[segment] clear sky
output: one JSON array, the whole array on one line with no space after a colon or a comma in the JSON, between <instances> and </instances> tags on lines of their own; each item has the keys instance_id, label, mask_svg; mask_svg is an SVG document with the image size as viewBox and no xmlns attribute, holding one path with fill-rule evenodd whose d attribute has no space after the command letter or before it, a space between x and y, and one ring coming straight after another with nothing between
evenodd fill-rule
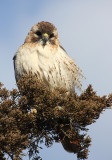
<instances>
[{"instance_id":1,"label":"clear sky","mask_svg":"<svg viewBox=\"0 0 112 160\"><path fill-rule=\"evenodd\" d=\"M87 84L92 84L94 89L100 95L108 94L112 92L112 75L111 71L112 67L112 0L54 0L56 1L50 0L1 0L0 3L0 56L1 54L0 63L0 81L9 89L15 88L16 84L14 76L13 63L12 59L19 46L23 43L26 36L29 31L33 25L41 21L48 21L52 23L57 27L59 34L59 38L62 45L70 56L75 59L77 63L83 71L86 78L83 83L83 90L89 85ZM89 133L93 140L90 150L89 160L112 160L111 147L112 149L112 128L110 123L112 120L112 111L107 109L101 116L99 120L94 124L89 127L90 128ZM52 160L62 159L66 160L70 159L71 160L77 158L73 154L69 154L63 150L60 144L56 144L49 149L44 149L41 154L42 154L43 160ZM48 155L46 158L46 153Z\"/></svg>"}]
</instances>

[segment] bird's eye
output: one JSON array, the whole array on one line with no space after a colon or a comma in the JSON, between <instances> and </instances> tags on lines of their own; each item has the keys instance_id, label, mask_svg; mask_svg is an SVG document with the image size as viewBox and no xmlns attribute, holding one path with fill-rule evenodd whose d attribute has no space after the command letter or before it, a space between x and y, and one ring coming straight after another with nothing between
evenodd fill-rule
<instances>
[{"instance_id":1,"label":"bird's eye","mask_svg":"<svg viewBox=\"0 0 112 160\"><path fill-rule=\"evenodd\" d=\"M39 31L38 31L35 33L39 36L41 36L43 34Z\"/></svg>"},{"instance_id":2,"label":"bird's eye","mask_svg":"<svg viewBox=\"0 0 112 160\"><path fill-rule=\"evenodd\" d=\"M55 37L54 36L54 34L52 33L49 38Z\"/></svg>"}]
</instances>

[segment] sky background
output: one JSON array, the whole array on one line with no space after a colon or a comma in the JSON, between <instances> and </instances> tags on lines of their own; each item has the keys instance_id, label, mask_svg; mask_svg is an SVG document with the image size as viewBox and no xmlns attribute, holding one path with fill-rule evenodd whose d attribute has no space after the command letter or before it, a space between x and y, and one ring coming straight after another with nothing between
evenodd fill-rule
<instances>
[{"instance_id":1,"label":"sky background","mask_svg":"<svg viewBox=\"0 0 112 160\"><path fill-rule=\"evenodd\" d=\"M83 88L84 90L90 83L99 96L107 95L112 93L112 72L111 74L112 66L112 0L59 0L54 1L52 0L1 0L0 3L0 68L0 81L9 89L16 88L16 84L14 75L13 62L13 57L19 46L24 43L25 38L27 34L33 25L41 21L48 21L52 23L57 27L59 34L59 38L62 45L70 56L75 59L78 65L82 69L84 74L86 78L83 82ZM111 139L112 131L112 110L106 110L100 117L97 122L89 126L89 131L88 133L92 139L92 144L90 148L90 151L88 160L112 160L112 137ZM43 159L44 160L55 160L59 159L70 160L75 160L77 155L70 154L64 151L61 144L54 144L53 147L46 149L45 147L40 153Z\"/></svg>"}]
</instances>

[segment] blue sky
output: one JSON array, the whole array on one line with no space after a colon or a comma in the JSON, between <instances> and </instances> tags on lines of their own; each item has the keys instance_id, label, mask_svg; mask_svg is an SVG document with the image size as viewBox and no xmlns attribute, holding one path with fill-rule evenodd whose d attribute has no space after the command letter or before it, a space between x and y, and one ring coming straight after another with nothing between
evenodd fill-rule
<instances>
[{"instance_id":1,"label":"blue sky","mask_svg":"<svg viewBox=\"0 0 112 160\"><path fill-rule=\"evenodd\" d=\"M51 0L5 0L0 2L0 56L1 54L0 63L0 74L1 76L0 81L9 89L15 88L16 84L14 76L13 63L12 59L19 46L23 43L26 36L29 31L33 25L41 21L48 21L53 23L57 27L59 34L59 38L62 45L66 50L71 57L76 60L77 64L81 67L86 78L83 83L83 90L89 85L87 84L92 84L94 89L100 95L108 94L112 92L112 76L111 72L112 64L112 0L60 0L55 1ZM93 140L92 145L90 148L90 153L89 160L97 160L101 159L104 160L106 159L111 160L112 158L111 152L112 144L112 138L111 140L112 130L111 125L112 115L111 110L107 110L102 114L97 122L89 127L90 128L89 133ZM48 159L44 158L43 160L48 160L53 159L55 150L57 150L56 159L62 159L67 160L76 158L76 156L66 153L63 149L60 144L56 144L49 149L44 149L42 152L42 156L44 157L50 152ZM60 157L63 156L63 158Z\"/></svg>"}]
</instances>

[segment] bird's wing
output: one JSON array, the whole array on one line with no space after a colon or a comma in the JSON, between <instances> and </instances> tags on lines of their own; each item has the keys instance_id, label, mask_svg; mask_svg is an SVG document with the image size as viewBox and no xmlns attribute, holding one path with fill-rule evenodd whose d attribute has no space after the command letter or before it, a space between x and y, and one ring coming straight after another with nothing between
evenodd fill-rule
<instances>
[{"instance_id":1,"label":"bird's wing","mask_svg":"<svg viewBox=\"0 0 112 160\"><path fill-rule=\"evenodd\" d=\"M14 66L15 78L17 82L16 75L16 66L15 65L16 53L13 58L13 64Z\"/></svg>"},{"instance_id":2,"label":"bird's wing","mask_svg":"<svg viewBox=\"0 0 112 160\"><path fill-rule=\"evenodd\" d=\"M57 57L56 55L57 60L59 63L61 70L62 75L65 79L65 82L67 82L71 88L75 88L73 86L77 87L81 89L81 80L80 82L81 78L83 78L84 77L81 70L77 65L75 61L69 57L69 56L65 50L62 46L60 46L58 52Z\"/></svg>"},{"instance_id":3,"label":"bird's wing","mask_svg":"<svg viewBox=\"0 0 112 160\"><path fill-rule=\"evenodd\" d=\"M66 50L61 46L63 45L60 45L60 48L67 54Z\"/></svg>"}]
</instances>

